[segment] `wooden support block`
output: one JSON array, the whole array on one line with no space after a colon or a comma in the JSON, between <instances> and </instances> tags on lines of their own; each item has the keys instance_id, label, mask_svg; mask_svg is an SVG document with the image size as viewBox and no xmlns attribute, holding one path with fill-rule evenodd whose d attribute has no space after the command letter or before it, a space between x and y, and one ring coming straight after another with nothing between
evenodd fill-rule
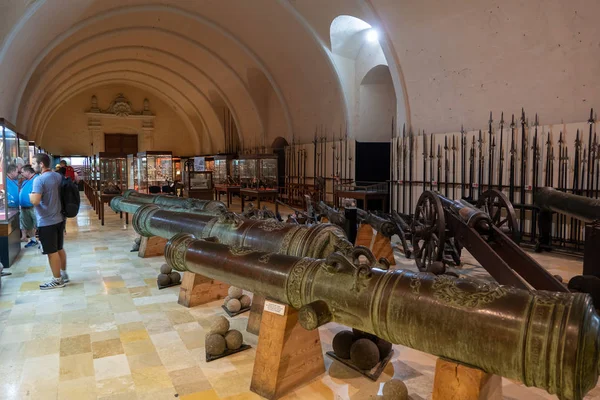
<instances>
[{"instance_id":1,"label":"wooden support block","mask_svg":"<svg viewBox=\"0 0 600 400\"><path fill-rule=\"evenodd\" d=\"M290 391L312 380L325 372L324 362L318 330L308 331L301 327L298 322L298 312L290 307L267 299L261 321L259 337L250 390L270 400L279 398Z\"/></svg>"},{"instance_id":2,"label":"wooden support block","mask_svg":"<svg viewBox=\"0 0 600 400\"><path fill-rule=\"evenodd\" d=\"M256 293L253 297L247 327L247 332L257 335L259 334L261 321L264 305L265 300L264 296L256 295Z\"/></svg>"},{"instance_id":3,"label":"wooden support block","mask_svg":"<svg viewBox=\"0 0 600 400\"><path fill-rule=\"evenodd\" d=\"M432 400L502 400L502 384L500 376L490 374L478 369L455 363L451 361L439 358L436 363Z\"/></svg>"},{"instance_id":4,"label":"wooden support block","mask_svg":"<svg viewBox=\"0 0 600 400\"><path fill-rule=\"evenodd\" d=\"M374 232L372 228L369 224L361 224L358 229L358 230L355 242L355 246L364 246L370 249L373 239Z\"/></svg>"},{"instance_id":5,"label":"wooden support block","mask_svg":"<svg viewBox=\"0 0 600 400\"><path fill-rule=\"evenodd\" d=\"M378 232L376 236L373 244L372 251L376 259L385 258L390 262L390 265L395 265L395 260L390 239Z\"/></svg>"},{"instance_id":6,"label":"wooden support block","mask_svg":"<svg viewBox=\"0 0 600 400\"><path fill-rule=\"evenodd\" d=\"M206 277L201 275L190 272L184 272L178 300L178 304L188 307L192 307L225 298L228 294L229 285Z\"/></svg>"},{"instance_id":7,"label":"wooden support block","mask_svg":"<svg viewBox=\"0 0 600 400\"><path fill-rule=\"evenodd\" d=\"M138 253L138 257L144 258L164 255L164 249L167 242L167 239L155 236L150 237L150 238L142 236Z\"/></svg>"}]
</instances>

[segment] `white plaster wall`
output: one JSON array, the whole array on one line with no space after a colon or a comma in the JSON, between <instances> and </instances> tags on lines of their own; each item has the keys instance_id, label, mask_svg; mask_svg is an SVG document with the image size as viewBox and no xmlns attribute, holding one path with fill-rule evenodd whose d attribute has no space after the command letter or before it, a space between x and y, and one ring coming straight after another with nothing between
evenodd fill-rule
<instances>
[{"instance_id":1,"label":"white plaster wall","mask_svg":"<svg viewBox=\"0 0 600 400\"><path fill-rule=\"evenodd\" d=\"M103 151L103 139L104 133L138 133L138 139L139 151L150 150L162 150L171 151L176 155L195 155L194 147L189 133L185 126L172 107L154 96L134 87L123 85L110 85L99 88L87 90L72 98L60 107L51 119L39 145L54 154L80 154L87 155L91 154L91 143L92 139L88 127L88 116L84 115L91 105L91 96L96 95L98 99L98 106L102 109L107 108L114 99L118 93L123 93L132 104L135 111L142 111L144 97L150 101L150 109L156 116L154 123L155 127L152 137L153 141L152 148L148 148L148 144L143 139L145 133L141 128L142 120L112 119L102 119L103 126L95 139L94 152Z\"/></svg>"},{"instance_id":2,"label":"white plaster wall","mask_svg":"<svg viewBox=\"0 0 600 400\"><path fill-rule=\"evenodd\" d=\"M391 78L388 84L368 84L359 86L359 101L358 132L354 139L360 142L389 142L392 130L391 125L395 114L396 104L396 100Z\"/></svg>"},{"instance_id":3,"label":"white plaster wall","mask_svg":"<svg viewBox=\"0 0 600 400\"><path fill-rule=\"evenodd\" d=\"M351 119L348 123L348 134L352 137L354 136L356 129L356 113L357 99L356 101L357 93L355 60L338 55L334 53L332 56L338 74L342 83L343 90L346 97L347 103L351 108L349 114Z\"/></svg>"}]
</instances>

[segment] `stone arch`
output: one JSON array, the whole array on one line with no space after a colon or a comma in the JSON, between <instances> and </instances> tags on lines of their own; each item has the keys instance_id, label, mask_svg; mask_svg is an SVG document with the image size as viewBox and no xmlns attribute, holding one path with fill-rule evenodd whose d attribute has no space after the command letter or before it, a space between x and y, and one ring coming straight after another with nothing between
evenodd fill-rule
<instances>
[{"instance_id":1,"label":"stone arch","mask_svg":"<svg viewBox=\"0 0 600 400\"><path fill-rule=\"evenodd\" d=\"M359 86L358 95L358 129L355 137L358 141L369 142L380 142L389 141L391 134L392 124L395 114L397 100L390 71L388 65L377 65L368 71L362 79Z\"/></svg>"}]
</instances>

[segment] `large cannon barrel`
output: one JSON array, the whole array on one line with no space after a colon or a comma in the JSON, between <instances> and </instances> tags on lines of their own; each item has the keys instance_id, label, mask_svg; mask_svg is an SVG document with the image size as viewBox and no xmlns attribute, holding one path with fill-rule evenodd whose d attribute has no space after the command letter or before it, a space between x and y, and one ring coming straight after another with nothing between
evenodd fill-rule
<instances>
[{"instance_id":1,"label":"large cannon barrel","mask_svg":"<svg viewBox=\"0 0 600 400\"><path fill-rule=\"evenodd\" d=\"M348 258L336 252L326 259L300 258L196 239L190 234L180 234L171 239L164 250L167 261L175 270L193 272L240 287L299 309L299 321L308 330L332 321L372 333L388 341L476 367L488 372L520 381L527 385L543 388L565 400L581 399L596 383L598 375L600 321L588 295L539 291L533 292L467 279L398 270L388 271L379 268L372 254L357 247ZM360 255L367 255L371 265L359 264Z\"/></svg>"},{"instance_id":2,"label":"large cannon barrel","mask_svg":"<svg viewBox=\"0 0 600 400\"><path fill-rule=\"evenodd\" d=\"M537 190L535 198L535 205L544 210L550 210L556 212L565 214L586 222L591 222L600 221L600 199L596 199L567 193L548 187L542 187Z\"/></svg>"},{"instance_id":3,"label":"large cannon barrel","mask_svg":"<svg viewBox=\"0 0 600 400\"><path fill-rule=\"evenodd\" d=\"M468 225L473 228L487 231L490 227L490 216L485 212L474 207L473 205L462 199L458 200L453 200L448 198L437 192L433 192L441 201L443 207L458 216Z\"/></svg>"},{"instance_id":4,"label":"large cannon barrel","mask_svg":"<svg viewBox=\"0 0 600 400\"><path fill-rule=\"evenodd\" d=\"M189 233L199 238L217 238L220 242L232 245L252 247L259 250L299 256L323 257L337 251L347 251L353 247L348 241L342 229L332 224L320 224L311 226L290 224L283 223L273 219L259 220L242 218L232 212L218 216L204 215L185 212L175 212L150 204L139 207L132 219L132 224L137 233L144 236L157 236L169 239L180 233Z\"/></svg>"},{"instance_id":5,"label":"large cannon barrel","mask_svg":"<svg viewBox=\"0 0 600 400\"><path fill-rule=\"evenodd\" d=\"M226 207L217 204L221 202L207 202L204 204L199 205L200 208L193 207L193 203L191 208L180 206L170 206L153 204L165 210L168 210L174 212L185 212L206 215L220 215L227 212ZM116 212L125 212L133 214L141 207L153 203L140 203L133 200L128 200L121 196L117 196L110 200L110 208ZM216 204L210 204L212 203L218 203Z\"/></svg>"},{"instance_id":6,"label":"large cannon barrel","mask_svg":"<svg viewBox=\"0 0 600 400\"><path fill-rule=\"evenodd\" d=\"M325 202L321 201L317 204L317 209L320 214L326 216L329 221L330 222L338 226L343 227L345 226L346 219L343 213L336 210L329 206Z\"/></svg>"},{"instance_id":7,"label":"large cannon barrel","mask_svg":"<svg viewBox=\"0 0 600 400\"><path fill-rule=\"evenodd\" d=\"M357 208L357 213L358 219L367 224L368 224L380 233L385 236L389 238L398 233L398 228L395 223L366 211Z\"/></svg>"},{"instance_id":8,"label":"large cannon barrel","mask_svg":"<svg viewBox=\"0 0 600 400\"><path fill-rule=\"evenodd\" d=\"M212 200L204 200L188 198L183 198L167 195L150 195L137 192L133 190L126 190L123 194L112 199L110 205L114 212L131 212L121 208L121 204L130 210L134 207L133 203L141 204L155 204L161 206L209 212L216 214L227 212L227 208L223 202Z\"/></svg>"}]
</instances>

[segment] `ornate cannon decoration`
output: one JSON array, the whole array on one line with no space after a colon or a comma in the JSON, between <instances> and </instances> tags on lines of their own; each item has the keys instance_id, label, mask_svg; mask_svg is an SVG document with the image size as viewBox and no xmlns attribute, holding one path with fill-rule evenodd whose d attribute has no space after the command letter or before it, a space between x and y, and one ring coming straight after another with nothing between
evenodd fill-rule
<instances>
[{"instance_id":1,"label":"ornate cannon decoration","mask_svg":"<svg viewBox=\"0 0 600 400\"><path fill-rule=\"evenodd\" d=\"M434 191L425 191L418 201L412 228L412 240L415 257L419 270L437 273L444 273L443 257L447 242L451 237L457 246L466 248L499 283L525 289L548 290L562 292L569 291L566 287L519 247L512 238L507 235L517 231L510 221L512 206L504 214L492 207L501 207L492 200L488 206L494 210L490 213L480 210L464 200L451 200Z\"/></svg>"},{"instance_id":2,"label":"ornate cannon decoration","mask_svg":"<svg viewBox=\"0 0 600 400\"><path fill-rule=\"evenodd\" d=\"M320 216L325 216L328 220L331 223L344 228L346 224L346 219L343 213L340 212L329 206L325 202L321 201L317 205L317 211Z\"/></svg>"},{"instance_id":3,"label":"ornate cannon decoration","mask_svg":"<svg viewBox=\"0 0 600 400\"><path fill-rule=\"evenodd\" d=\"M214 214L227 212L227 208L223 202L211 200L204 200L188 198L184 198L168 195L152 195L140 193L133 190L128 190L124 192L122 197L126 200L141 204L155 204L161 206L173 207L185 209L193 209L201 211L213 212ZM112 207L112 200L111 202L111 207L116 212L120 211Z\"/></svg>"},{"instance_id":4,"label":"ornate cannon decoration","mask_svg":"<svg viewBox=\"0 0 600 400\"><path fill-rule=\"evenodd\" d=\"M287 224L273 219L265 220L254 220L242 218L234 213L228 213L218 216L184 212L174 212L148 203L137 210L132 219L132 224L137 233L143 236L157 236L169 239L180 233L189 233L199 238L217 238L220 242L236 246L247 246L259 250L297 256L324 257L336 251L348 252L352 248L352 244L347 240L342 229L334 225L328 224L320 224L311 226Z\"/></svg>"},{"instance_id":5,"label":"ornate cannon decoration","mask_svg":"<svg viewBox=\"0 0 600 400\"><path fill-rule=\"evenodd\" d=\"M406 258L410 258L412 253L411 249L408 245L404 231L402 228L402 224L398 223L395 219L388 219L368 212L361 209L357 209L357 217L360 222L368 224L372 227L379 233L390 239L395 233L400 238L404 253Z\"/></svg>"},{"instance_id":6,"label":"ornate cannon decoration","mask_svg":"<svg viewBox=\"0 0 600 400\"><path fill-rule=\"evenodd\" d=\"M249 207L241 213L241 217L249 219L257 219L261 220L272 219L281 220L276 213L270 210L265 206L261 209L255 207L253 203L249 203Z\"/></svg>"},{"instance_id":7,"label":"ornate cannon decoration","mask_svg":"<svg viewBox=\"0 0 600 400\"><path fill-rule=\"evenodd\" d=\"M357 248L345 255L336 252L325 259L301 258L197 239L190 234L180 234L171 239L164 250L167 261L177 271L190 271L236 286L289 305L299 311L299 321L305 329L313 329L332 321L368 332L389 341L479 368L490 373L521 381L526 385L540 387L564 400L580 400L597 383L600 355L600 321L588 295L540 291L535 292L462 278L410 272L402 270L386 271L387 265L378 264L367 249ZM472 226L483 226L486 222L475 218ZM360 264L359 256L367 256L368 264Z\"/></svg>"}]
</instances>

